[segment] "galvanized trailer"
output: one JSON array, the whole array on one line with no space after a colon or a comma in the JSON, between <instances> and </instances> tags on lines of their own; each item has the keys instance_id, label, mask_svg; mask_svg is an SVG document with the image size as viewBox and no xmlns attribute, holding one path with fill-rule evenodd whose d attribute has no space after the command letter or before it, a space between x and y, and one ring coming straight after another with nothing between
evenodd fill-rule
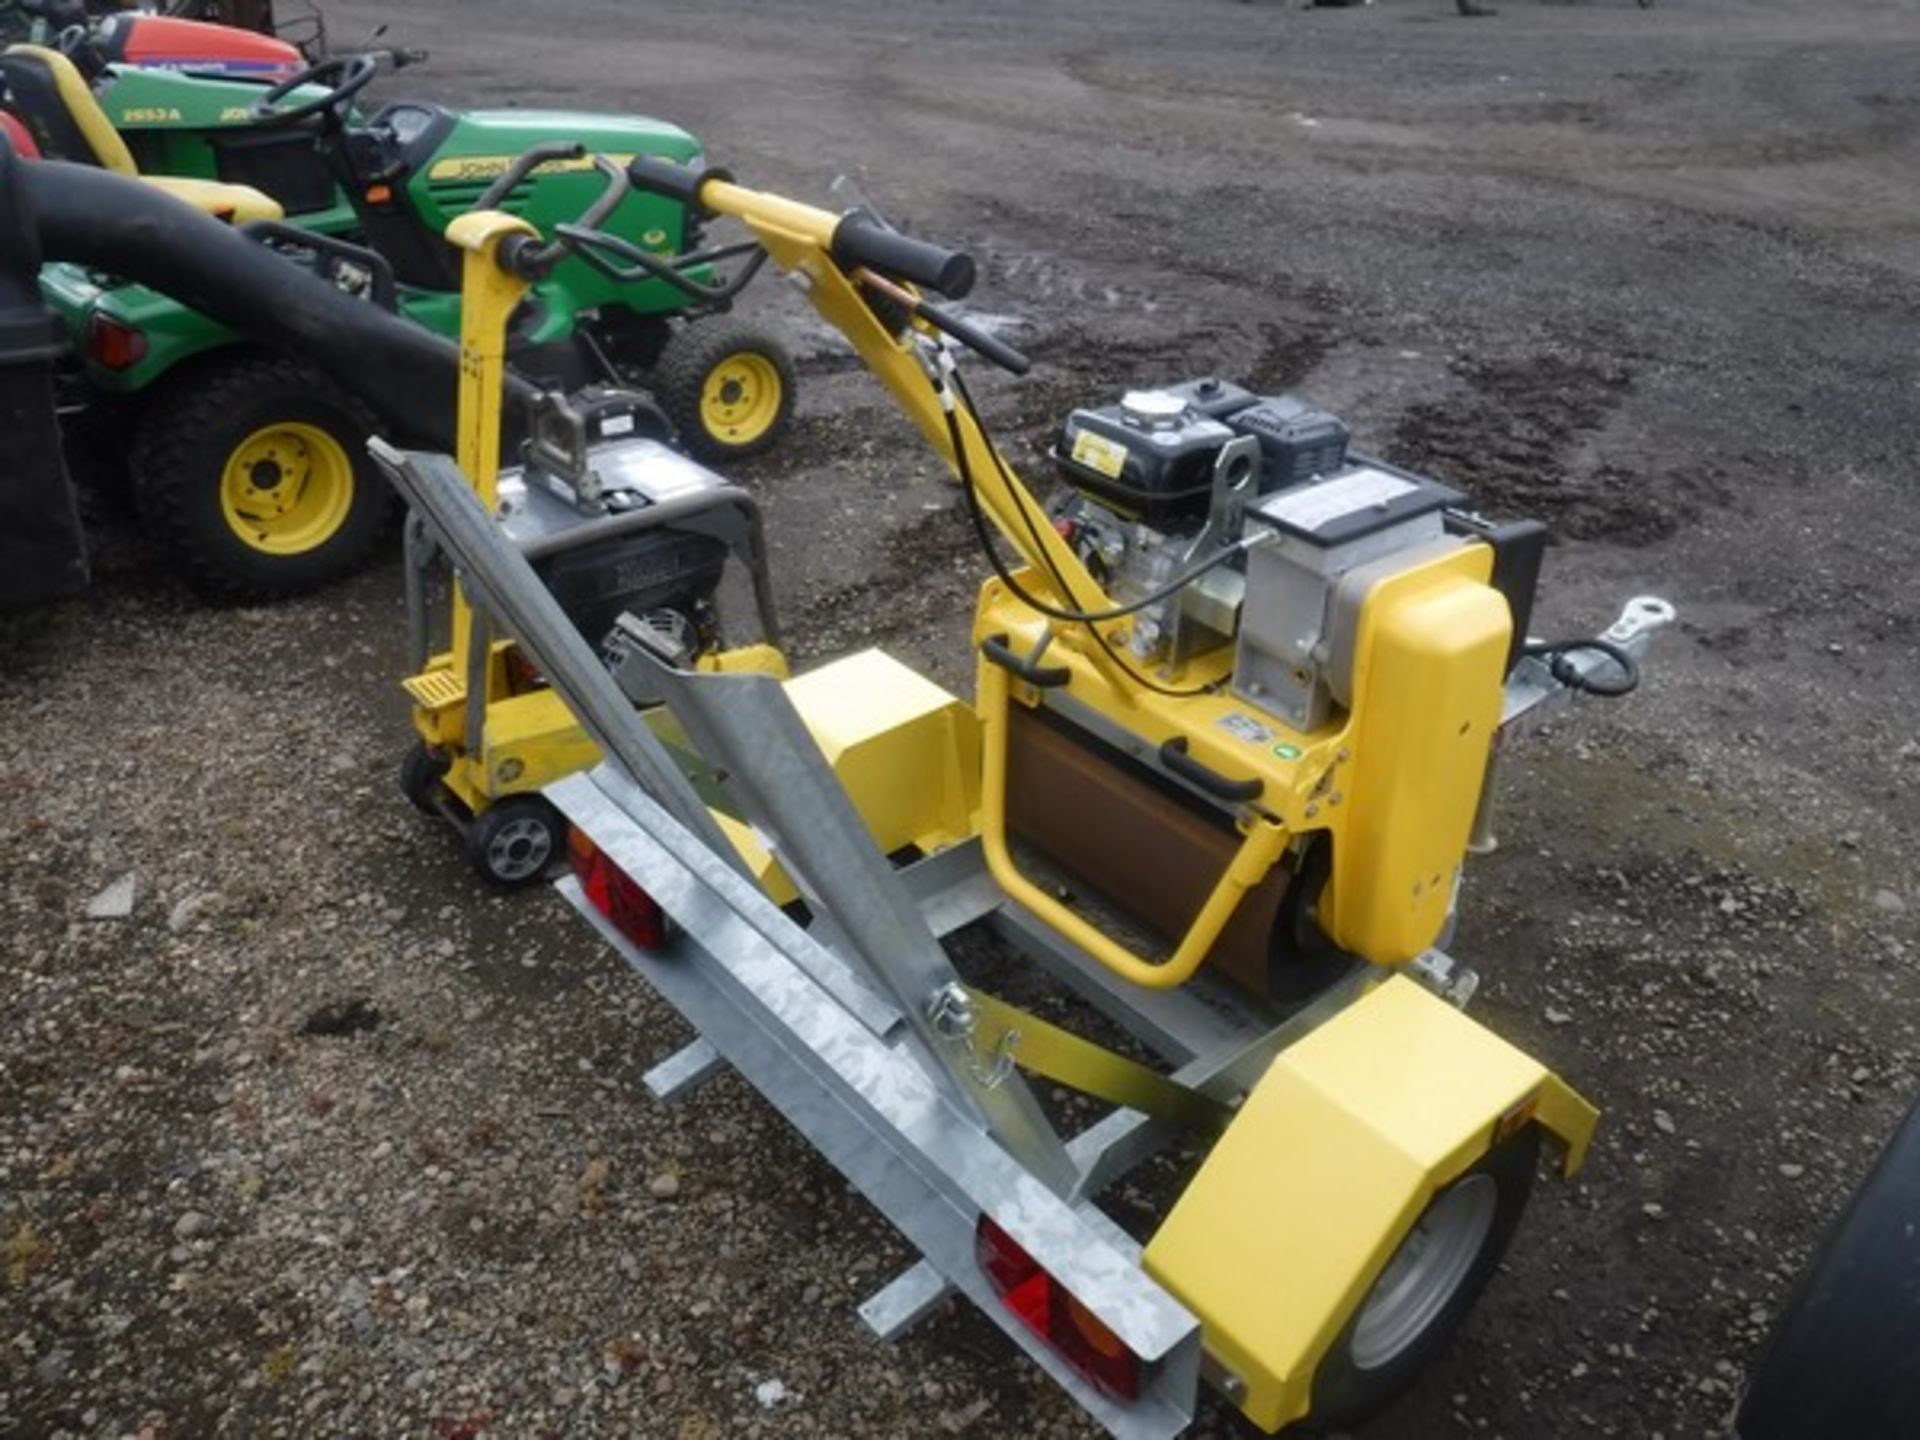
<instances>
[{"instance_id":1,"label":"galvanized trailer","mask_svg":"<svg viewBox=\"0 0 1920 1440\"><path fill-rule=\"evenodd\" d=\"M1557 1075L1463 1015L1475 976L1445 953L1461 850L1486 839L1493 744L1573 689L1614 689L1674 613L1662 600L1635 599L1603 637L1535 655L1514 640L1478 534L1420 533L1412 546L1363 545L1327 584L1330 639L1273 672L1316 717L1278 734L1225 684L1114 699L1112 676L1142 678L1115 657L1105 597L1071 552L1031 525L1032 504L985 438L936 330L996 348L901 282L964 288L956 256L699 173L639 175L744 222L777 265L790 269L926 431L1027 559L1098 645L1058 632L1006 571L981 596L978 709L873 650L792 679L688 658L631 616L596 655L449 458L375 445L376 455L451 559L476 610L523 648L600 749L604 762L546 788L572 826L568 901L700 1034L647 1076L655 1095L674 1098L723 1065L738 1070L912 1242L922 1258L860 1307L876 1334L895 1337L951 1293L963 1294L1115 1436L1170 1437L1188 1425L1203 1379L1262 1427L1357 1416L1394 1392L1444 1341L1496 1263L1524 1204L1542 1136L1578 1168L1598 1114ZM1006 826L1009 730L1017 711L1097 733L1228 817L1226 867L1171 962L1143 962L1023 874ZM1357 938L1313 995L1280 1002L1199 968L1197 956L1286 849L1286 831L1344 825L1325 903L1329 924ZM1047 977L1133 1037L1126 1054L990 995L959 974L942 940L969 925L987 925ZM1171 1143L1205 1143L1199 1167L1144 1245L1104 1213L1101 1194ZM1245 569L1252 665L1295 643L1260 606L1300 580L1254 557ZM1212 471L1213 508L1189 555L1242 524L1247 447L1226 445ZM1034 1097L1029 1074L1084 1092L1112 1108L1078 1133L1060 1134ZM714 810L642 715L666 709L728 799ZM1227 780L1208 758L1251 728L1270 784ZM1391 499L1415 485L1368 464L1354 483ZM1218 588L1168 627L1182 637L1219 609ZM1355 892L1371 873L1411 884L1394 897ZM1434 821L1440 839L1393 830Z\"/></svg>"},{"instance_id":2,"label":"galvanized trailer","mask_svg":"<svg viewBox=\"0 0 1920 1440\"><path fill-rule=\"evenodd\" d=\"M1438 950L1422 958L1409 980L1362 967L1306 1006L1283 1017L1204 977L1169 992L1126 985L1005 898L971 840L896 870L880 852L780 684L768 677L677 673L632 646L619 669L635 690L660 696L712 762L731 773L780 861L802 885L817 918L805 928L741 871L737 851L610 672L489 518L446 456L391 453L388 470L431 525L487 613L532 655L610 758L547 791L608 867L598 882L644 893L672 924L660 928L644 906L623 929L617 900L591 901L577 875L559 882L570 904L699 1031L700 1039L654 1068L646 1083L662 1100L680 1095L723 1064L737 1069L919 1249L922 1259L860 1307L864 1320L884 1339L898 1335L950 1293L961 1293L1117 1437L1174 1436L1190 1421L1202 1374L1237 1404L1249 1399L1247 1378L1203 1351L1201 1320L1143 1265L1142 1247L1100 1210L1100 1193L1217 1108L1230 1117L1281 1058L1348 1017L1343 1040L1389 1065L1415 1057L1379 1055L1368 1047L1363 1001L1419 1012L1428 1044L1446 1045L1456 1012L1428 994L1461 995L1470 974ZM968 990L939 943L943 936L982 921L1163 1059L1165 1075L1106 1051L1069 1058L1106 1067L1110 1095L1132 1099L1083 1132L1062 1138L1044 1119L1020 1071L1024 1046L1085 1046L1065 1032L1034 1035ZM1053 1315L1009 1306L993 1271L1020 1267L1022 1255L1132 1357L1135 1393L1103 1376L1086 1351L1063 1355ZM1575 1099L1546 1071L1503 1047L1542 1123ZM1671 610L1637 599L1607 635L1640 655ZM1509 685L1509 725L1566 688L1530 664Z\"/></svg>"}]
</instances>

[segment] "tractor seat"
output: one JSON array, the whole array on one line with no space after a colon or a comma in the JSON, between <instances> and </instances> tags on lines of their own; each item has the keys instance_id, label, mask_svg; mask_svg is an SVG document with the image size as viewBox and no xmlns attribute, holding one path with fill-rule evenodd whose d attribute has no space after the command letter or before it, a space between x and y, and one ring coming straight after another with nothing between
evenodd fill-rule
<instances>
[{"instance_id":1,"label":"tractor seat","mask_svg":"<svg viewBox=\"0 0 1920 1440\"><path fill-rule=\"evenodd\" d=\"M6 91L9 107L29 132L42 155L49 158L94 165L122 175L136 177L221 220L235 224L283 218L282 206L253 187L199 179L140 176L132 155L71 60L56 50L20 43L0 52L0 84Z\"/></svg>"}]
</instances>

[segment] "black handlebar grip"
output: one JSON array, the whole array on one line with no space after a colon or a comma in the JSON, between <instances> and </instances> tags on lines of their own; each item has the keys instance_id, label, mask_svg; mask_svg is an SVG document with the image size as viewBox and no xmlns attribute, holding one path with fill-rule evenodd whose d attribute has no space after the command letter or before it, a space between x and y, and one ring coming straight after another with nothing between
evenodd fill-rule
<instances>
[{"instance_id":1,"label":"black handlebar grip","mask_svg":"<svg viewBox=\"0 0 1920 1440\"><path fill-rule=\"evenodd\" d=\"M863 266L932 290L953 299L962 298L972 289L977 271L970 255L893 231L865 212L855 210L844 216L833 231L830 252L835 263L843 268Z\"/></svg>"},{"instance_id":2,"label":"black handlebar grip","mask_svg":"<svg viewBox=\"0 0 1920 1440\"><path fill-rule=\"evenodd\" d=\"M1238 781L1215 771L1189 756L1186 736L1175 736L1166 741L1160 748L1159 754L1162 764L1173 774L1222 800L1230 802L1249 802L1258 798L1263 792L1264 782L1257 777Z\"/></svg>"},{"instance_id":3,"label":"black handlebar grip","mask_svg":"<svg viewBox=\"0 0 1920 1440\"><path fill-rule=\"evenodd\" d=\"M1065 666L1040 666L1013 651L1008 644L1007 635L986 636L981 642L981 650L988 661L1008 671L1036 688L1048 689L1066 686L1071 681L1071 671Z\"/></svg>"},{"instance_id":4,"label":"black handlebar grip","mask_svg":"<svg viewBox=\"0 0 1920 1440\"><path fill-rule=\"evenodd\" d=\"M732 183L734 178L729 170L700 161L684 165L655 156L638 155L628 164L628 176L635 187L676 201L697 212L704 212L699 197L701 187L709 178Z\"/></svg>"}]
</instances>

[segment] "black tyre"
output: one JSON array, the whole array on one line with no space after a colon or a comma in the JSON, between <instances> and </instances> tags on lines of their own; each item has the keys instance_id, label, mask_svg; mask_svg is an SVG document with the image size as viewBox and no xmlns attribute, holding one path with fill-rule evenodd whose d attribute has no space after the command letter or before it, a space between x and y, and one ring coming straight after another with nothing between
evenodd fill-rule
<instances>
[{"instance_id":1,"label":"black tyre","mask_svg":"<svg viewBox=\"0 0 1920 1440\"><path fill-rule=\"evenodd\" d=\"M779 340L764 330L729 317L713 317L685 322L669 337L651 374L653 395L672 420L684 447L695 457L712 462L743 458L767 450L782 436L791 418L796 381L792 360Z\"/></svg>"},{"instance_id":2,"label":"black tyre","mask_svg":"<svg viewBox=\"0 0 1920 1440\"><path fill-rule=\"evenodd\" d=\"M469 861L485 881L501 889L516 889L539 881L553 862L563 854L566 841L566 824L555 807L538 795L516 795L503 798L477 816L466 832L466 850Z\"/></svg>"},{"instance_id":3,"label":"black tyre","mask_svg":"<svg viewBox=\"0 0 1920 1440\"><path fill-rule=\"evenodd\" d=\"M1530 1196L1539 1152L1538 1130L1531 1125L1495 1148L1433 1199L1339 1334L1315 1376L1312 1417L1321 1424L1352 1426L1373 1415L1404 1390L1447 1346L1504 1255Z\"/></svg>"},{"instance_id":4,"label":"black tyre","mask_svg":"<svg viewBox=\"0 0 1920 1440\"><path fill-rule=\"evenodd\" d=\"M351 572L379 541L392 507L392 494L365 450L377 422L366 408L304 364L250 352L194 367L149 394L129 459L136 498L143 515L173 544L196 588L218 599L273 599L311 589Z\"/></svg>"},{"instance_id":5,"label":"black tyre","mask_svg":"<svg viewBox=\"0 0 1920 1440\"><path fill-rule=\"evenodd\" d=\"M442 780L448 769L448 760L428 748L424 742L417 739L412 742L403 756L400 768L400 784L402 792L412 805L424 813L434 815L441 813Z\"/></svg>"}]
</instances>

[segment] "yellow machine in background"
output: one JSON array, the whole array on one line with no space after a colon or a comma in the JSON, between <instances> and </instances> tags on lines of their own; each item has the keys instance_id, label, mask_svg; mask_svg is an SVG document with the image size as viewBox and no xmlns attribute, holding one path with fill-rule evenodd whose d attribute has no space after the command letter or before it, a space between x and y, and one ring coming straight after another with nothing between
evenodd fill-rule
<instances>
[{"instance_id":1,"label":"yellow machine in background","mask_svg":"<svg viewBox=\"0 0 1920 1440\"><path fill-rule=\"evenodd\" d=\"M654 615L708 668L785 669L773 644L722 649L711 599L729 553L749 570L763 634L778 639L757 502L664 443L671 428L650 401L637 394L602 389L571 397L541 396L521 462L501 472L508 325L531 285L568 252L565 239L548 246L526 220L481 208L455 218L445 236L463 254L457 461L483 507L496 514L586 625L604 629L625 610ZM432 556L414 543L408 573L415 671L405 681L418 738L402 765L402 789L420 809L449 818L464 833L469 860L484 879L506 888L536 882L563 853L565 828L540 788L599 760L599 752L561 700L508 640L494 636L458 581L451 587L447 648L428 653L424 571ZM590 225L617 205L628 186L618 168L603 164L609 187L579 223ZM552 158L544 150L516 164L516 175Z\"/></svg>"}]
</instances>

